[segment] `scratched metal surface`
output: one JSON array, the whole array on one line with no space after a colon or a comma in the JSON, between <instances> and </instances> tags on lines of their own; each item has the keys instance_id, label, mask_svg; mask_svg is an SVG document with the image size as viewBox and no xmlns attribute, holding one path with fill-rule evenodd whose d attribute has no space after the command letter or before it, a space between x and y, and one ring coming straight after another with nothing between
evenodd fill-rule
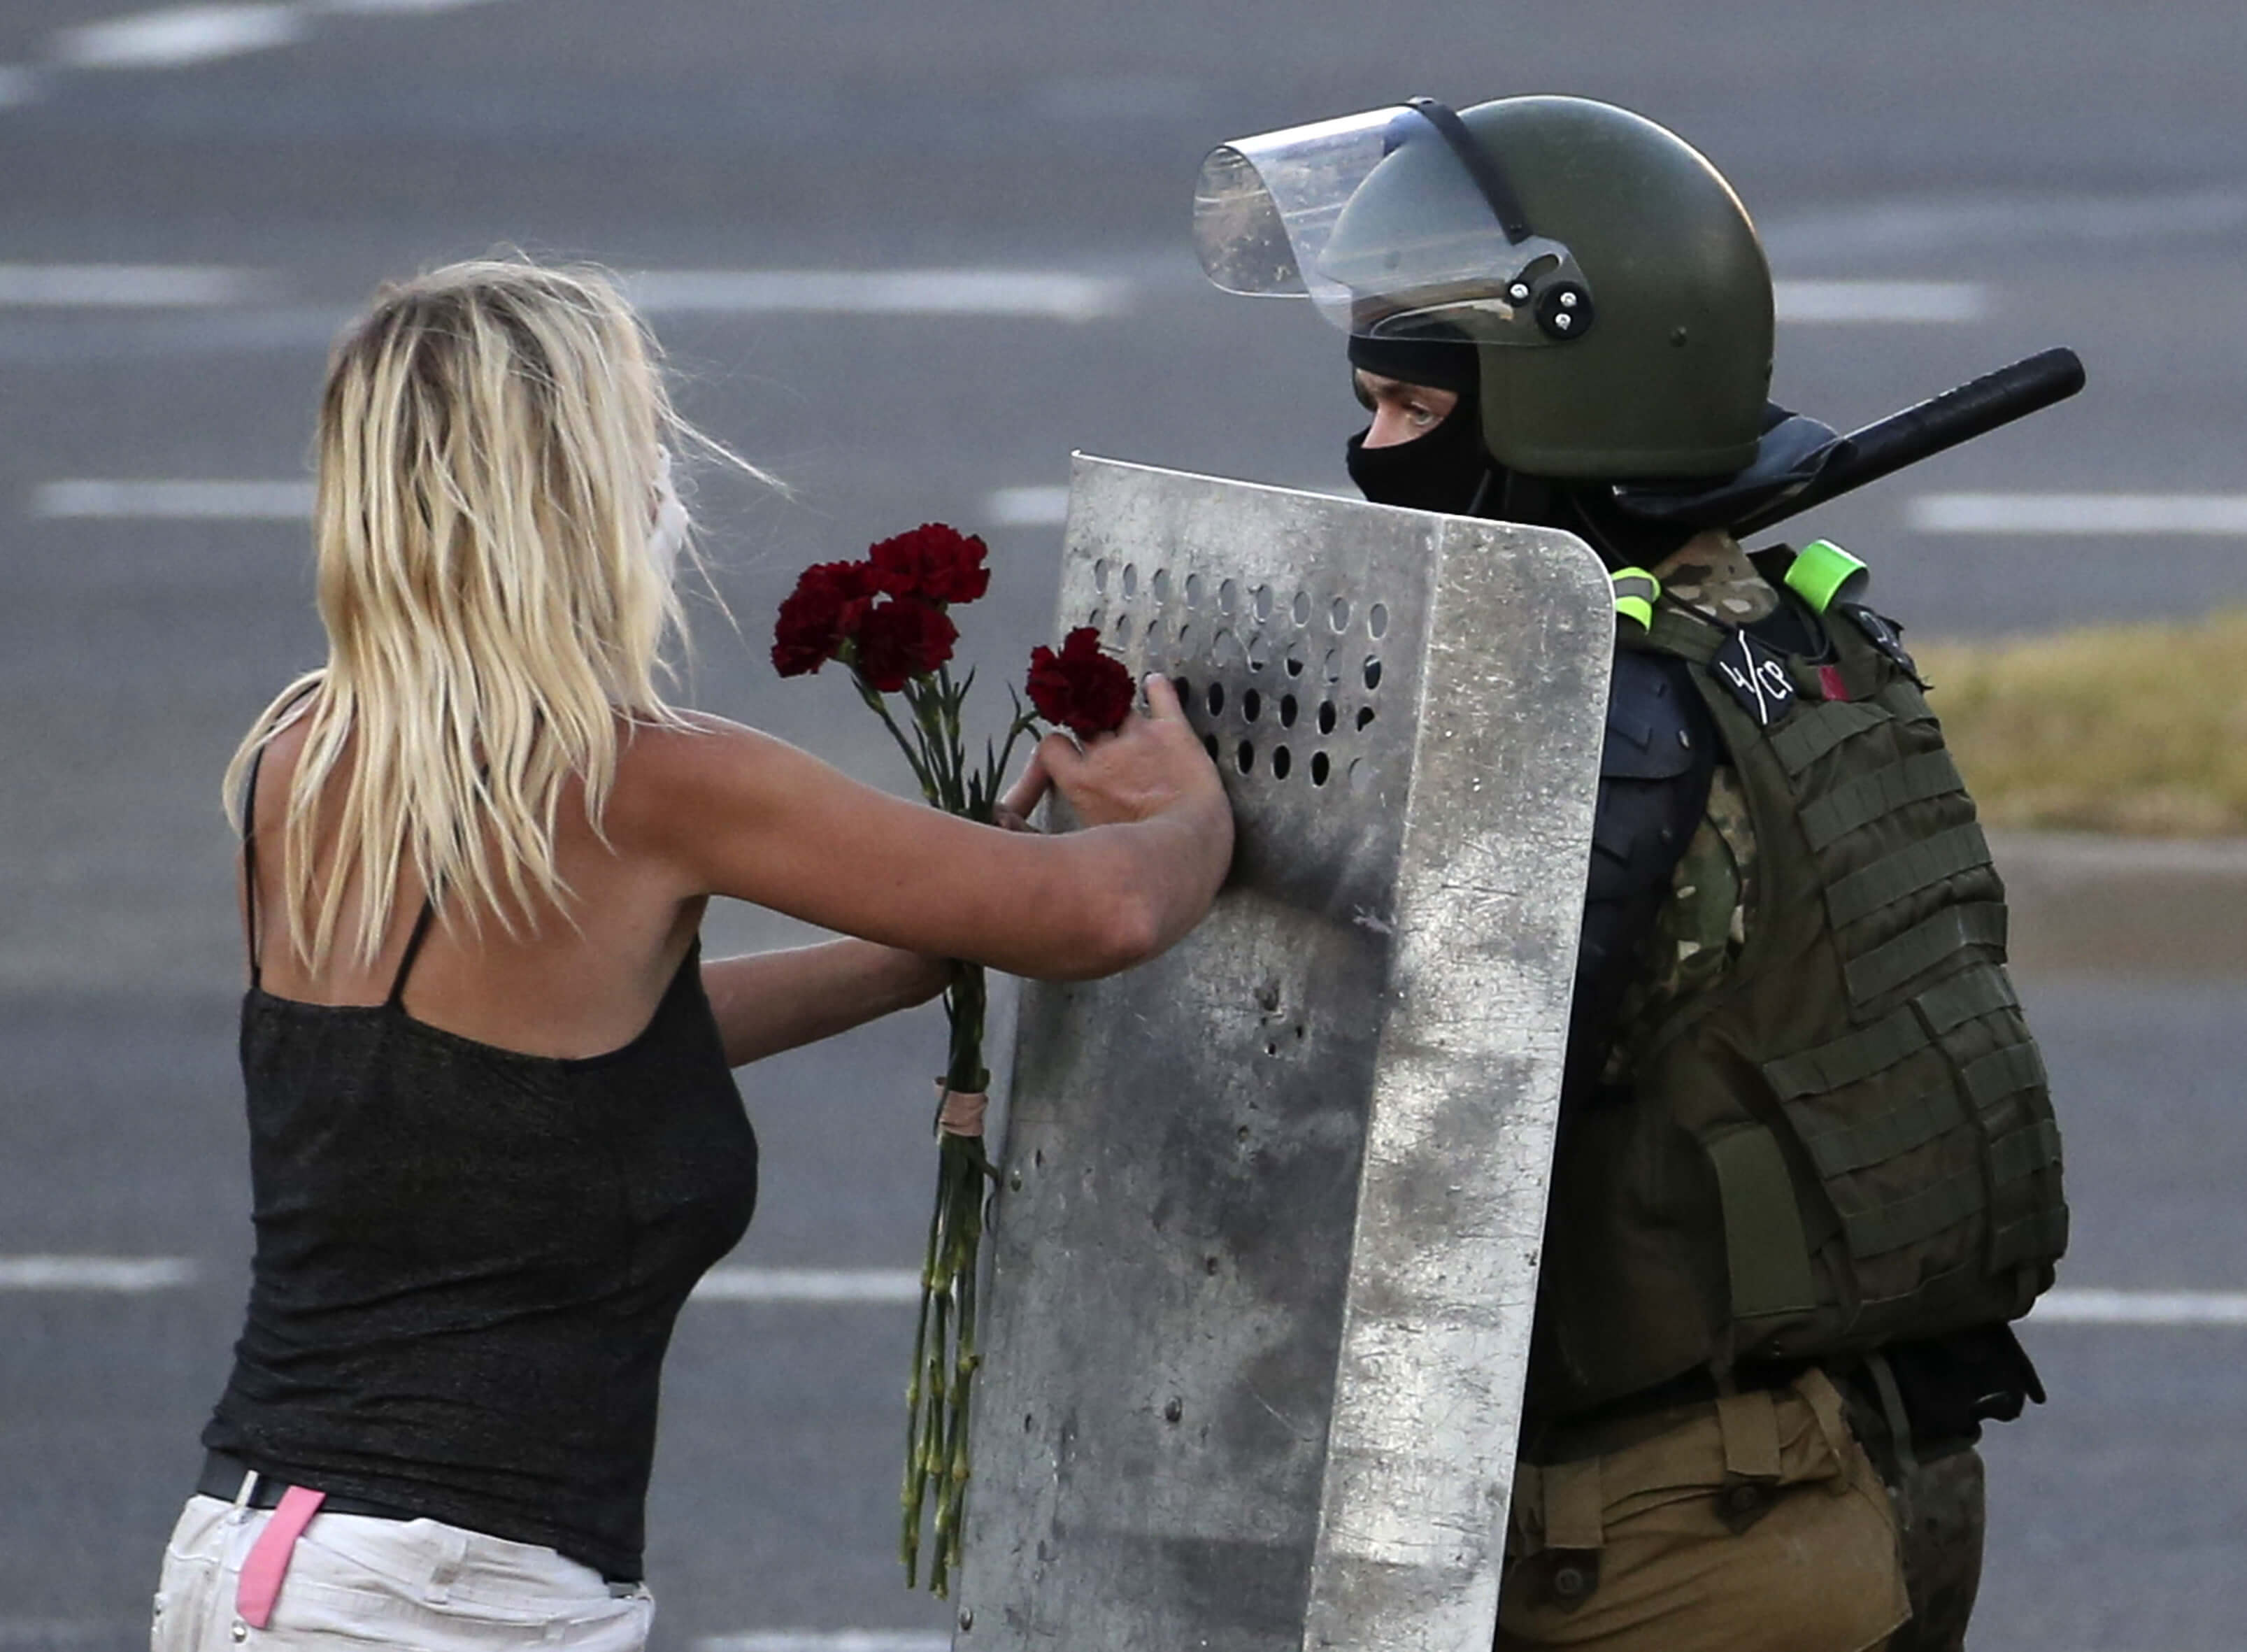
<instances>
[{"instance_id":1,"label":"scratched metal surface","mask_svg":"<svg viewBox=\"0 0 2247 1652\"><path fill-rule=\"evenodd\" d=\"M1171 674L1221 766L1240 823L1235 872L1210 920L1163 959L1103 983L1025 988L997 1212L958 1647L1279 1652L1308 1647L1462 1648L1490 1624L1590 821L1612 622L1603 575L1568 536L1079 458L1060 599L1062 625L1095 624L1135 667Z\"/></svg>"}]
</instances>

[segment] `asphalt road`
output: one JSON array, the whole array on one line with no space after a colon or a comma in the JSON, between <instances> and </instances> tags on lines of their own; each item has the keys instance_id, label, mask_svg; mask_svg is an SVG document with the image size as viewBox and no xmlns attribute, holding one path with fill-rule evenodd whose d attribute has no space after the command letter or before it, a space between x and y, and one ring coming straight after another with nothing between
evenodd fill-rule
<instances>
[{"instance_id":1,"label":"asphalt road","mask_svg":"<svg viewBox=\"0 0 2247 1652\"><path fill-rule=\"evenodd\" d=\"M235 1328L247 1233L229 996L240 975L216 777L242 726L286 676L318 658L301 522L73 515L64 481L301 481L324 340L379 278L503 244L645 271L984 270L1079 276L1059 315L825 314L656 310L690 415L789 482L786 499L712 474L698 502L734 631L706 604L689 698L893 781L875 734L837 684L777 685L762 662L763 625L796 569L930 516L990 529L1000 579L967 645L999 663L1048 635L1056 532L1015 489L1059 487L1070 448L1304 486L1341 488L1341 441L1356 426L1335 337L1301 309L1222 297L1200 283L1184 240L1188 184L1217 140L1426 91L1451 99L1554 89L1614 98L1676 126L1718 160L1757 215L1798 318L1782 324L1778 394L1846 427L2052 342L2082 351L2092 393L1821 513L1812 524L1871 560L1887 601L1922 632L1984 633L2201 611L2237 599L2239 534L1930 532L1928 496L1963 493L2237 498L2247 394L2247 31L2227 0L2133 9L2019 3L1474 6L1268 0L1227 9L885 0L850 6L681 0L375 0L215 9L255 49L192 58L164 31L84 32L114 13L87 0L12 0L0 13L0 1253L192 1258L195 1282L142 1294L0 1292L0 1649L128 1647ZM898 1588L890 1560L905 1311L891 1306L707 1304L690 1307L673 1354L651 1525L664 1647L752 1630L935 1628L943 1614ZM2032 1325L2054 1403L1991 1442L1996 1527L1978 1649L2196 1652L2237 1644L2247 1451L2233 1369L2247 1332ZM2031 982L2064 1111L2079 1224L2069 1285L2223 1289L2247 1287L2247 1228L2229 1181L2247 1155L2230 1049L2240 986L2117 979ZM915 1121L933 1031L924 1018L773 1063L744 1082L768 1153L765 1202L740 1261L905 1267L915 1259L929 1157ZM37 272L67 264L220 270L149 305L36 303ZM714 945L764 944L793 932L756 912L714 918ZM1916 318L1815 322L1806 310L1871 302Z\"/></svg>"}]
</instances>

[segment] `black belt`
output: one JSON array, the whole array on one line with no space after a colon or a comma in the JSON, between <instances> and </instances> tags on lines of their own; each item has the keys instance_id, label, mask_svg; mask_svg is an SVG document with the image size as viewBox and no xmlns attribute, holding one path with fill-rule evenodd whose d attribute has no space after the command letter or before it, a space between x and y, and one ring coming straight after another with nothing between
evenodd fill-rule
<instances>
[{"instance_id":1,"label":"black belt","mask_svg":"<svg viewBox=\"0 0 2247 1652\"><path fill-rule=\"evenodd\" d=\"M245 1475L251 1471L246 1464L223 1452L208 1451L196 1487L197 1493L232 1503L239 1496ZM325 1493L319 1508L322 1512L403 1520L422 1518L411 1512L357 1498ZM263 1510L273 1509L292 1483L284 1477L260 1472L245 1506Z\"/></svg>"}]
</instances>

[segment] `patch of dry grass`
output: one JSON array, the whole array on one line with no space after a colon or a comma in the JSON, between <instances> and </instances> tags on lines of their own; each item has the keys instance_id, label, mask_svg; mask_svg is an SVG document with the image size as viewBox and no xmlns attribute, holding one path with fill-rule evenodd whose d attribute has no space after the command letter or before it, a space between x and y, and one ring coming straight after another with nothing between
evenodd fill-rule
<instances>
[{"instance_id":1,"label":"patch of dry grass","mask_svg":"<svg viewBox=\"0 0 2247 1652\"><path fill-rule=\"evenodd\" d=\"M1930 699L1985 821L1992 824L2176 837L2247 835L2247 611L2230 611L2194 623L2117 625L1988 643L1928 643L1914 648Z\"/></svg>"}]
</instances>

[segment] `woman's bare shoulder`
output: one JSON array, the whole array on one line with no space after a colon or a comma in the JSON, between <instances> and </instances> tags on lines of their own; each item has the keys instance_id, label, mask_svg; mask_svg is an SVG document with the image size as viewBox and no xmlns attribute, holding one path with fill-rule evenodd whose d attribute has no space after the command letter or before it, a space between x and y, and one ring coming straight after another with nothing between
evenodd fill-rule
<instances>
[{"instance_id":1,"label":"woman's bare shoulder","mask_svg":"<svg viewBox=\"0 0 2247 1652\"><path fill-rule=\"evenodd\" d=\"M618 734L618 784L660 785L693 781L707 775L713 764L736 761L781 744L757 730L714 713L692 709L676 711L662 721L619 718Z\"/></svg>"},{"instance_id":2,"label":"woman's bare shoulder","mask_svg":"<svg viewBox=\"0 0 2247 1652\"><path fill-rule=\"evenodd\" d=\"M255 794L248 803L256 829L262 832L278 830L287 816L291 782L309 734L309 695L278 713L261 742L249 778Z\"/></svg>"},{"instance_id":3,"label":"woman's bare shoulder","mask_svg":"<svg viewBox=\"0 0 2247 1652\"><path fill-rule=\"evenodd\" d=\"M754 804L765 788L788 783L783 773L812 759L775 737L711 713L683 710L665 721L632 721L620 726L617 772L609 812L616 828L628 834L645 832L662 839L691 829L713 809L734 814Z\"/></svg>"}]
</instances>

